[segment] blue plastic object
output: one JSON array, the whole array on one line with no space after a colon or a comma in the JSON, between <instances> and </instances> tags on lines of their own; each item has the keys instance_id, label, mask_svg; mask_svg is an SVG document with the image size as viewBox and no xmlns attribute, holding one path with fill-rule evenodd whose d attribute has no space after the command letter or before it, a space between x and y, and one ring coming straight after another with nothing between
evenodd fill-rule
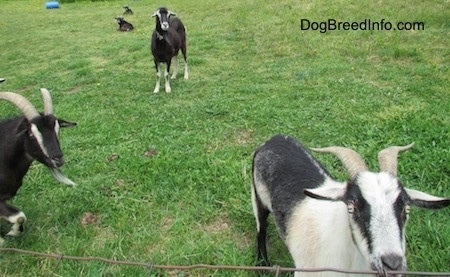
<instances>
[{"instance_id":1,"label":"blue plastic object","mask_svg":"<svg viewBox=\"0 0 450 277\"><path fill-rule=\"evenodd\" d=\"M59 7L59 2L55 1L51 2L46 2L46 9L58 9Z\"/></svg>"}]
</instances>

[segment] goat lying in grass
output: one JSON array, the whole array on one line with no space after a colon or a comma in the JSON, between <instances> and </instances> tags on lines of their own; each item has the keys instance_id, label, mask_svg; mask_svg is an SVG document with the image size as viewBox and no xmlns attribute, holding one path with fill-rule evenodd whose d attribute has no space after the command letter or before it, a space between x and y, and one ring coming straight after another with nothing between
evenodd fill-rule
<instances>
[{"instance_id":1,"label":"goat lying in grass","mask_svg":"<svg viewBox=\"0 0 450 277\"><path fill-rule=\"evenodd\" d=\"M184 79L188 79L188 70L186 42L186 31L184 26L180 19L171 17L177 15L166 8L158 8L152 16L156 18L156 27L152 35L151 42L151 48L157 73L156 75L157 79L156 84L154 89L154 93L158 93L160 89L160 79L161 75L160 68L160 63L165 63L166 66L164 74L165 82L165 91L170 94L171 90L169 79L169 74L172 58L174 59L174 70L171 79L175 79L178 72L178 60L177 56L180 49L181 49L184 59L185 68L184 71Z\"/></svg>"},{"instance_id":2,"label":"goat lying in grass","mask_svg":"<svg viewBox=\"0 0 450 277\"><path fill-rule=\"evenodd\" d=\"M23 178L26 174L32 162L36 160L48 167L53 176L59 181L68 185L76 185L58 170L64 163L63 153L60 148L59 135L59 131L60 127L70 127L77 124L56 118L53 114L53 107L50 93L45 89L40 89L44 100L44 113L40 114L32 104L25 98L19 94L8 92L0 92L0 100L7 100L21 110L24 116L7 119L0 122L0 217L5 219L13 224L11 230L7 235L14 236L20 235L23 231L23 225L26 220L25 214L16 208L9 205L6 202L15 196L22 184Z\"/></svg>"},{"instance_id":3,"label":"goat lying in grass","mask_svg":"<svg viewBox=\"0 0 450 277\"><path fill-rule=\"evenodd\" d=\"M123 17L115 17L116 20L119 25L118 31L130 31L134 29L134 26L130 23L124 20Z\"/></svg>"},{"instance_id":4,"label":"goat lying in grass","mask_svg":"<svg viewBox=\"0 0 450 277\"><path fill-rule=\"evenodd\" d=\"M380 173L370 172L360 155L351 149L340 147L331 147L312 150L337 155L348 171L350 178L347 182L336 182L324 167L298 142L293 138L279 135L272 138L256 150L253 157L253 172L252 201L254 214L256 219L258 259L262 265L269 265L266 246L267 217L272 212L281 236L288 248L297 268L335 268L343 270L376 270L379 276L385 276L387 271L402 271L406 269L405 243L405 228L411 205L428 209L440 209L450 205L450 199L436 197L416 190L405 188L397 177L397 153L411 148L412 144L403 147L393 146L379 152ZM335 273L318 273L313 276L335 276ZM295 276L301 276L301 272L296 272Z\"/></svg>"}]
</instances>

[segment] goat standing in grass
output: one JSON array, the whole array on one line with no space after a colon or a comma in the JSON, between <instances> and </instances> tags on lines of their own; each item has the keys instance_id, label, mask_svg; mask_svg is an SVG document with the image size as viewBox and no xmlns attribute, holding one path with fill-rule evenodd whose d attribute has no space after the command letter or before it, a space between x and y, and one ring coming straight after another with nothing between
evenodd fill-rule
<instances>
[{"instance_id":1,"label":"goat standing in grass","mask_svg":"<svg viewBox=\"0 0 450 277\"><path fill-rule=\"evenodd\" d=\"M351 149L340 147L331 147L312 150L319 152L330 153L339 158L349 172L350 178L347 182L336 182L324 167L298 142L293 138L279 135L272 138L255 151L253 158L253 169L252 202L254 214L256 219L258 260L262 265L269 265L266 248L267 217L272 212L281 237L287 246L297 268L334 268L342 270L376 270L379 276L387 276L386 271L404 271L406 267L406 256L405 227L411 205L429 209L440 209L450 205L450 199L437 197L416 190L405 188L397 177L397 156L399 152L410 149L412 144L403 147L393 146L379 152L380 173L370 172L360 155ZM322 272L313 276L336 276L336 273ZM295 276L302 276L301 272L296 272Z\"/></svg>"},{"instance_id":2,"label":"goat standing in grass","mask_svg":"<svg viewBox=\"0 0 450 277\"><path fill-rule=\"evenodd\" d=\"M161 75L160 68L160 63L165 63L166 67L164 72L165 84L165 91L170 94L171 90L169 80L169 74L172 58L174 59L174 70L171 79L175 79L178 72L178 60L177 56L180 49L181 49L184 59L184 79L188 80L188 68L186 48L186 31L184 26L180 19L172 16L176 16L177 15L166 8L158 8L151 17L156 17L156 27L152 35L151 42L151 51L153 55L155 64L157 81L154 89L154 93L158 93L160 89L160 79Z\"/></svg>"},{"instance_id":3,"label":"goat standing in grass","mask_svg":"<svg viewBox=\"0 0 450 277\"><path fill-rule=\"evenodd\" d=\"M15 196L22 184L23 178L26 174L32 162L36 160L45 165L57 180L68 185L76 185L71 181L59 169L64 163L63 153L60 148L59 135L59 131L60 127L69 127L77 125L58 118L53 115L53 107L50 93L45 89L40 89L44 100L44 113L40 114L34 106L25 98L19 94L8 92L0 92L0 100L8 101L20 109L24 116L7 119L0 122L0 217L5 219L13 224L7 236L19 236L23 231L23 225L26 220L25 214L16 208L9 205L6 202ZM0 237L0 244L4 240Z\"/></svg>"}]
</instances>

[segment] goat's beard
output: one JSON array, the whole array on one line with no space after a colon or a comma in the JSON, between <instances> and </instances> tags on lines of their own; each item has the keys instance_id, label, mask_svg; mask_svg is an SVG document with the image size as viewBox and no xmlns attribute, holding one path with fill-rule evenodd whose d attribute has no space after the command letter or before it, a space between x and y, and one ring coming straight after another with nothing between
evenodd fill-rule
<instances>
[{"instance_id":1,"label":"goat's beard","mask_svg":"<svg viewBox=\"0 0 450 277\"><path fill-rule=\"evenodd\" d=\"M52 168L48 167L49 170L53 177L60 182L67 185L72 186L76 186L76 183L71 180L63 173L62 172L59 168Z\"/></svg>"}]
</instances>

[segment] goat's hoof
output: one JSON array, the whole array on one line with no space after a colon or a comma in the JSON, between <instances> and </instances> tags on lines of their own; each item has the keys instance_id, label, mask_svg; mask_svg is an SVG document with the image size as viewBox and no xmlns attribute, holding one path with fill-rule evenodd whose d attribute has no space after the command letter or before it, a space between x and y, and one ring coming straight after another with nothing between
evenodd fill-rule
<instances>
[{"instance_id":1,"label":"goat's hoof","mask_svg":"<svg viewBox=\"0 0 450 277\"><path fill-rule=\"evenodd\" d=\"M171 90L169 89L165 91L167 92L165 93L171 93Z\"/></svg>"},{"instance_id":2,"label":"goat's hoof","mask_svg":"<svg viewBox=\"0 0 450 277\"><path fill-rule=\"evenodd\" d=\"M158 93L160 91L158 90L154 90L153 93Z\"/></svg>"}]
</instances>

